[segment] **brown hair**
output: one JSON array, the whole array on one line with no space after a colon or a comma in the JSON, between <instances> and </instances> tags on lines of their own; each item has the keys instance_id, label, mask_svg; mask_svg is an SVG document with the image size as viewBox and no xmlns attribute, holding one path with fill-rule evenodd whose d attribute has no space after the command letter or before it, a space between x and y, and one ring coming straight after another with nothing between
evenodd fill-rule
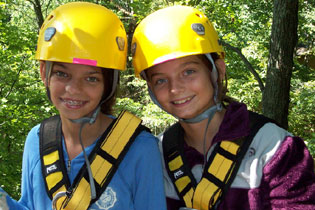
<instances>
[{"instance_id":1,"label":"brown hair","mask_svg":"<svg viewBox=\"0 0 315 210\"><path fill-rule=\"evenodd\" d=\"M104 80L104 91L103 96L101 101L105 100L112 91L113 85L114 71L117 71L113 69L103 68L102 67L102 72ZM103 103L102 102L101 108L101 112L105 114L113 114L113 107L116 101L116 98L117 88L119 84L119 80L115 91L113 95Z\"/></svg>"},{"instance_id":2,"label":"brown hair","mask_svg":"<svg viewBox=\"0 0 315 210\"><path fill-rule=\"evenodd\" d=\"M221 79L219 77L217 81L218 89L218 97L219 101L223 101L225 99L227 90L227 77L226 74L223 80L219 80ZM210 70L211 72L212 70L212 65L208 58L205 55L201 54L202 55L197 55L205 64ZM211 53L211 56L214 62L218 59L219 59L219 55L216 53ZM218 68L217 65L216 67ZM219 75L219 72L218 73Z\"/></svg>"},{"instance_id":3,"label":"brown hair","mask_svg":"<svg viewBox=\"0 0 315 210\"><path fill-rule=\"evenodd\" d=\"M230 103L233 101L237 101L231 97L225 94L228 92L228 87L227 89L228 84L228 80L226 72L225 75L223 79L221 81L219 78L217 82L218 86L218 98L219 100L225 108L229 103ZM202 60L209 68L212 72L212 66L211 62L207 59L205 55L198 55ZM216 53L211 53L211 55L213 59L214 62L221 57Z\"/></svg>"}]
</instances>

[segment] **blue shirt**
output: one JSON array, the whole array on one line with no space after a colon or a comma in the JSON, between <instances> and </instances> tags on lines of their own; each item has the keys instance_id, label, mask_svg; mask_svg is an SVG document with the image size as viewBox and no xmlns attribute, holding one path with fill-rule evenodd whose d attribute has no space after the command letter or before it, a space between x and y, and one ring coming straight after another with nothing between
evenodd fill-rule
<instances>
[{"instance_id":1,"label":"blue shirt","mask_svg":"<svg viewBox=\"0 0 315 210\"><path fill-rule=\"evenodd\" d=\"M88 208L94 210L102 209L109 210L161 210L166 209L166 205L163 184L161 161L156 138L148 132L143 131L137 137L119 166L108 186L99 199ZM39 150L39 129L40 125L36 125L29 133L26 140L23 157L22 176L22 194L20 200L16 201L12 199L0 188L0 207L12 209L51 209L51 199L49 198L45 189L45 185L41 170L41 166ZM85 161L82 151L78 156L71 160L67 173L71 184ZM69 159L63 143L64 160L67 167ZM97 141L85 149L88 156L92 151Z\"/></svg>"}]
</instances>

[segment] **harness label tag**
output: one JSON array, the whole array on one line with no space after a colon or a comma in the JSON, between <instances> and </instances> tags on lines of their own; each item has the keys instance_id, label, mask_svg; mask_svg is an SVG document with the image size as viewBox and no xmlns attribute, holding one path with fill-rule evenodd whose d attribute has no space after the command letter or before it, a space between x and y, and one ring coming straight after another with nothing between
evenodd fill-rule
<instances>
[{"instance_id":1,"label":"harness label tag","mask_svg":"<svg viewBox=\"0 0 315 210\"><path fill-rule=\"evenodd\" d=\"M46 167L46 171L47 175L48 175L56 171L57 169L57 168L56 164L51 164L53 165L50 165Z\"/></svg>"},{"instance_id":2,"label":"harness label tag","mask_svg":"<svg viewBox=\"0 0 315 210\"><path fill-rule=\"evenodd\" d=\"M177 179L181 177L184 173L181 169L179 169L172 174L174 174L174 178Z\"/></svg>"}]
</instances>

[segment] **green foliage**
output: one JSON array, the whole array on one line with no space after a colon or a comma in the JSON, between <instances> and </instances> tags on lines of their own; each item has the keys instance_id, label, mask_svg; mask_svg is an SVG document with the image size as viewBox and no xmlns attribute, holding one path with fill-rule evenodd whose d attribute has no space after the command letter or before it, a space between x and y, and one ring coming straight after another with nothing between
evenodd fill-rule
<instances>
[{"instance_id":1,"label":"green foliage","mask_svg":"<svg viewBox=\"0 0 315 210\"><path fill-rule=\"evenodd\" d=\"M144 105L138 102L134 102L133 99L129 98L119 98L117 101L115 108L116 112L116 115L122 111L127 110L132 113L139 117L143 120L143 124L149 128L154 135L157 135L162 132L168 127L176 121L176 119L170 115L163 111L157 106L151 102L151 103Z\"/></svg>"},{"instance_id":2,"label":"green foliage","mask_svg":"<svg viewBox=\"0 0 315 210\"><path fill-rule=\"evenodd\" d=\"M257 2L251 1L203 1L197 6L202 9L209 18L218 32L221 39L242 50L242 52L250 62L257 72L264 72L266 67L268 54L269 37L271 29L272 15L272 1L261 1ZM250 75L249 70L244 65L239 56L234 52L229 49L225 48L226 52L226 60L229 65L229 76L236 79L240 78L244 79Z\"/></svg>"},{"instance_id":3,"label":"green foliage","mask_svg":"<svg viewBox=\"0 0 315 210\"><path fill-rule=\"evenodd\" d=\"M254 79L253 77L250 77L246 79L229 79L228 82L229 87L229 91L227 95L231 97L236 100L246 104L248 109L256 112L261 113L262 112L261 101L262 94L257 83Z\"/></svg>"},{"instance_id":4,"label":"green foliage","mask_svg":"<svg viewBox=\"0 0 315 210\"><path fill-rule=\"evenodd\" d=\"M314 114L315 106L314 102L315 100L315 82L314 80L306 82L301 82L301 80L293 80L292 84L291 99L289 118L289 131L296 135L304 138L306 142L313 157L315 157L315 112Z\"/></svg>"},{"instance_id":5,"label":"green foliage","mask_svg":"<svg viewBox=\"0 0 315 210\"><path fill-rule=\"evenodd\" d=\"M49 105L46 99L45 91L42 86L39 77L37 62L34 61L34 54L36 35L34 28L29 27L32 23L25 25L26 13L14 5L4 5L1 9L0 16L1 20L0 57L0 130L5 132L0 132L0 140L1 144L0 151L0 185L11 195L16 198L19 198L20 188L22 156L25 138L30 128L39 123L41 120L50 115Z\"/></svg>"},{"instance_id":6,"label":"green foliage","mask_svg":"<svg viewBox=\"0 0 315 210\"><path fill-rule=\"evenodd\" d=\"M153 103L147 93L147 89L146 82L142 79L136 78L130 69L127 71L122 73L120 79L121 79L120 84L122 84L119 92L118 97L115 108L116 112L116 115L123 110L127 110L141 118L143 120L143 124L149 128L150 128L151 132L156 135L162 132L166 128L175 122L175 118L160 109L157 105L153 104Z\"/></svg>"}]
</instances>

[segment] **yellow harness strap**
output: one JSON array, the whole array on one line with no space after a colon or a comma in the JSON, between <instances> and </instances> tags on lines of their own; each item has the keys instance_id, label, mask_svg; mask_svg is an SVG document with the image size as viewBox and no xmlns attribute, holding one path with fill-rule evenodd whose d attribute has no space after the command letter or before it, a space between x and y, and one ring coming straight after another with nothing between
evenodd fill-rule
<instances>
[{"instance_id":1,"label":"yellow harness strap","mask_svg":"<svg viewBox=\"0 0 315 210\"><path fill-rule=\"evenodd\" d=\"M136 131L141 123L140 119L128 112L124 111L118 117L110 131L101 142L99 148L90 156L92 173L97 189L102 189L104 190L110 181L123 157L125 155L136 136ZM79 178L77 177L70 193L69 192L67 197L60 198L57 202L57 209L75 210L88 209L91 203L91 196L89 180L85 169ZM69 190L69 188L64 184L56 188L66 175L61 171L57 171L45 177L48 190L55 189L51 196L53 197L59 192ZM43 164L48 167L60 160L63 160L60 155L60 150L56 150L43 156ZM98 196L104 191L100 192L97 192Z\"/></svg>"},{"instance_id":2,"label":"yellow harness strap","mask_svg":"<svg viewBox=\"0 0 315 210\"><path fill-rule=\"evenodd\" d=\"M232 160L238 155L240 145L239 145L232 141L222 141L220 144L220 148L225 152L217 152L214 157L211 163L205 172L201 180L197 186L194 194L193 201L193 208L201 210L205 210L212 209L222 194L223 189L226 184L230 178L233 171L236 162Z\"/></svg>"},{"instance_id":3,"label":"yellow harness strap","mask_svg":"<svg viewBox=\"0 0 315 210\"><path fill-rule=\"evenodd\" d=\"M187 175L185 175L177 179L177 176L181 176L182 173L183 175L183 171L181 169L184 165L182 158L179 154L177 157L168 163L169 169L172 174L173 172L173 174L176 179L175 183L174 183L180 195L182 195L182 197L186 205L186 207L192 208L192 200L194 192L194 189L192 185L191 186L192 181L191 177Z\"/></svg>"},{"instance_id":4,"label":"yellow harness strap","mask_svg":"<svg viewBox=\"0 0 315 210\"><path fill-rule=\"evenodd\" d=\"M191 184L192 180L189 175L185 175L175 180L175 186L178 192L182 197L185 203L186 207L202 210L206 210L211 209L218 199L222 193L222 189L229 179L235 165L231 159L237 155L240 146L236 143L231 141L223 141L219 144L220 150L225 152L216 152L214 155L213 160L209 162L207 169L204 174L201 180L197 185L195 189ZM172 161L168 162L168 166L171 173L174 177L179 176L181 171L180 168L184 168L184 163L181 155L177 155Z\"/></svg>"}]
</instances>

